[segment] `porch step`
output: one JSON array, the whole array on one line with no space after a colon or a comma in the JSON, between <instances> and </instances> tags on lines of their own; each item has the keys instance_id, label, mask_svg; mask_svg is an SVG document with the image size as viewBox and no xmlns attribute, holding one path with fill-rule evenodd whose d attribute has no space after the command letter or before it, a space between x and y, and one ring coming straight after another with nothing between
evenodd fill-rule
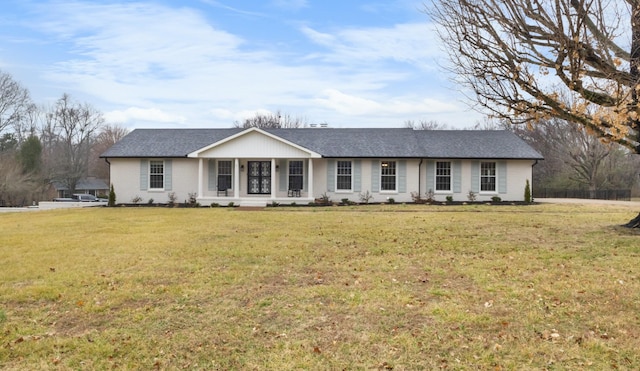
<instances>
[{"instance_id":1,"label":"porch step","mask_svg":"<svg viewBox=\"0 0 640 371\"><path fill-rule=\"evenodd\" d=\"M267 202L266 201L254 200L243 200L239 202L239 207L265 207L267 206Z\"/></svg>"}]
</instances>

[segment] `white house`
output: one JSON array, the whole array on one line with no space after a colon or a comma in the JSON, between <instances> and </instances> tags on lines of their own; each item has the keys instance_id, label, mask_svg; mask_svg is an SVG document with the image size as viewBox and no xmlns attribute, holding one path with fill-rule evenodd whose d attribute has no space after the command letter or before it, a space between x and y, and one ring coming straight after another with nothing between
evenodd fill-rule
<instances>
[{"instance_id":1,"label":"white house","mask_svg":"<svg viewBox=\"0 0 640 371\"><path fill-rule=\"evenodd\" d=\"M478 201L485 201L497 196L506 201L523 201L526 180L531 181L532 168L542 156L510 131L435 130L415 130L408 128L362 129L307 128L283 129L136 129L100 156L111 164L111 180L119 202L126 203L135 198L167 203L169 194L173 192L180 203L194 195L201 204L267 205L273 202L306 204L324 195L335 201L346 199L358 202L366 192L372 196L369 202L385 202L391 198L398 202L412 202L412 193L423 195L432 190L436 200L443 201L449 196L458 201L467 201L469 192L475 193Z\"/></svg>"}]
</instances>

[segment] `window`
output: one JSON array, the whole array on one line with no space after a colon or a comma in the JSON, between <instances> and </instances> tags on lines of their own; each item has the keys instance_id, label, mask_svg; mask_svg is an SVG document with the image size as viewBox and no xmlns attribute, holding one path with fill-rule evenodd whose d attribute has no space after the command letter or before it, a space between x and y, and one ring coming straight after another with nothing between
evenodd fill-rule
<instances>
[{"instance_id":1,"label":"window","mask_svg":"<svg viewBox=\"0 0 640 371\"><path fill-rule=\"evenodd\" d=\"M289 161L289 190L301 190L303 187L303 161Z\"/></svg>"},{"instance_id":2,"label":"window","mask_svg":"<svg viewBox=\"0 0 640 371\"><path fill-rule=\"evenodd\" d=\"M482 162L480 165L480 192L487 192L496 191L496 162Z\"/></svg>"},{"instance_id":3,"label":"window","mask_svg":"<svg viewBox=\"0 0 640 371\"><path fill-rule=\"evenodd\" d=\"M436 162L435 190L438 191L451 191L451 162Z\"/></svg>"},{"instance_id":4,"label":"window","mask_svg":"<svg viewBox=\"0 0 640 371\"><path fill-rule=\"evenodd\" d=\"M149 189L164 189L164 161L149 161Z\"/></svg>"},{"instance_id":5,"label":"window","mask_svg":"<svg viewBox=\"0 0 640 371\"><path fill-rule=\"evenodd\" d=\"M396 161L381 161L381 191L396 191Z\"/></svg>"},{"instance_id":6,"label":"window","mask_svg":"<svg viewBox=\"0 0 640 371\"><path fill-rule=\"evenodd\" d=\"M336 190L340 191L351 190L352 188L352 161L337 161L337 173L336 186Z\"/></svg>"},{"instance_id":7,"label":"window","mask_svg":"<svg viewBox=\"0 0 640 371\"><path fill-rule=\"evenodd\" d=\"M226 160L218 161L218 190L226 190L232 188L232 161Z\"/></svg>"}]
</instances>

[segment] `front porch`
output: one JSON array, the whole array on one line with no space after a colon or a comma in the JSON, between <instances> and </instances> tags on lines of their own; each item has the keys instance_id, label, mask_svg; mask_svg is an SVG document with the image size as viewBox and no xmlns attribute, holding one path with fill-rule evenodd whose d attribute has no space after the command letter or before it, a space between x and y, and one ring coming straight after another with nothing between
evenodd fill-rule
<instances>
[{"instance_id":1,"label":"front porch","mask_svg":"<svg viewBox=\"0 0 640 371\"><path fill-rule=\"evenodd\" d=\"M256 128L253 128L215 143L189 154L188 157L198 159L197 201L204 205L214 203L227 206L230 202L242 206L264 206L275 203L287 204L296 203L308 203L314 201L314 159L320 159L321 155Z\"/></svg>"},{"instance_id":2,"label":"front porch","mask_svg":"<svg viewBox=\"0 0 640 371\"><path fill-rule=\"evenodd\" d=\"M315 200L313 189L313 160L309 158L303 159L299 158L281 159L272 158L267 160L256 158L243 159L239 158L230 159L220 158L200 158L198 170L198 188L196 201L203 205L209 205L213 203L225 206L231 203L235 205L256 207L265 206L276 203L285 205L290 204L307 204Z\"/></svg>"},{"instance_id":3,"label":"front porch","mask_svg":"<svg viewBox=\"0 0 640 371\"><path fill-rule=\"evenodd\" d=\"M221 206L227 206L232 202L234 206L247 207L264 207L276 203L280 205L289 205L293 204L300 205L306 205L316 200L312 197L278 197L274 198L268 197L243 197L239 198L231 197L204 197L202 198L197 198L197 202L204 206L207 206L213 204L217 204Z\"/></svg>"}]
</instances>

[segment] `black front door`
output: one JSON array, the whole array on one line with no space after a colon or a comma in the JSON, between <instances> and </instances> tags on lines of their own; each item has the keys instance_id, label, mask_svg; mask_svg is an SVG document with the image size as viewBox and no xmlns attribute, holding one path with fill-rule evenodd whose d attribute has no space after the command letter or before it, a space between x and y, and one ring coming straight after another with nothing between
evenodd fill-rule
<instances>
[{"instance_id":1,"label":"black front door","mask_svg":"<svg viewBox=\"0 0 640 371\"><path fill-rule=\"evenodd\" d=\"M271 194L271 161L248 161L248 194Z\"/></svg>"}]
</instances>

